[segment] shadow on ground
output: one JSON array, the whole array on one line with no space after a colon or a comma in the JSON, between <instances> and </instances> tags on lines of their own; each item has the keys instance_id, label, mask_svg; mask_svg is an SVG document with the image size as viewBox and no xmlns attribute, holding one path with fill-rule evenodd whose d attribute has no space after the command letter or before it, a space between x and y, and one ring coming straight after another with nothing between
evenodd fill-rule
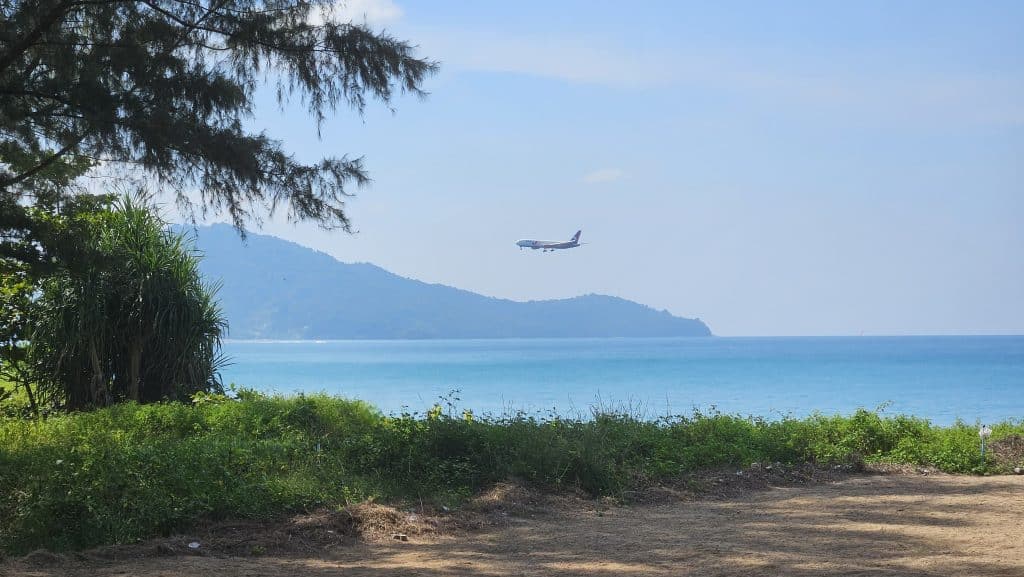
<instances>
[{"instance_id":1,"label":"shadow on ground","mask_svg":"<svg viewBox=\"0 0 1024 577\"><path fill-rule=\"evenodd\" d=\"M348 545L301 557L146 556L78 561L43 555L0 563L0 575L43 577L153 575L237 577L247 575L327 577L337 575L368 577L399 575L442 576L483 575L690 575L713 576L787 575L796 577L874 575L972 575L1016 577L1024 576L1024 498L1024 477L981 477L897 475L853 476L836 483L756 491L728 500L704 500L623 507L556 508L530 517L509 517L505 524L438 538Z\"/></svg>"}]
</instances>

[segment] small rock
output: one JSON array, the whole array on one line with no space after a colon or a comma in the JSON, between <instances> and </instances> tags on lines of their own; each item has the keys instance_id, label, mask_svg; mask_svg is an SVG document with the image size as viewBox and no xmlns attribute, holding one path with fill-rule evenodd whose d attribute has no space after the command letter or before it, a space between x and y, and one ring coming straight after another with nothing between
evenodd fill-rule
<instances>
[{"instance_id":1,"label":"small rock","mask_svg":"<svg viewBox=\"0 0 1024 577\"><path fill-rule=\"evenodd\" d=\"M1024 468L1020 467L1015 467L1013 470L1014 473L1020 475L1020 474L1024 474Z\"/></svg>"}]
</instances>

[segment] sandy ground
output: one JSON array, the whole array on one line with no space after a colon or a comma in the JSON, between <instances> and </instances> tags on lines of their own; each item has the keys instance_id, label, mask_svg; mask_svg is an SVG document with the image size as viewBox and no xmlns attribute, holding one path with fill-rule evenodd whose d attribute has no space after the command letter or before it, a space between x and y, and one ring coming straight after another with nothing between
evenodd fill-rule
<instances>
[{"instance_id":1,"label":"sandy ground","mask_svg":"<svg viewBox=\"0 0 1024 577\"><path fill-rule=\"evenodd\" d=\"M833 483L750 491L725 499L704 499L624 506L585 505L543 507L521 517L508 515L503 522L473 530L438 535L409 535L409 541L355 542L313 553L235 557L223 555L153 554L153 544L120 550L117 559L58 557L39 554L0 563L0 575L41 577L78 576L126 577L133 575L206 577L277 576L377 576L548 575L852 576L857 575L1024 576L1024 476L977 477L934 475L855 475Z\"/></svg>"}]
</instances>

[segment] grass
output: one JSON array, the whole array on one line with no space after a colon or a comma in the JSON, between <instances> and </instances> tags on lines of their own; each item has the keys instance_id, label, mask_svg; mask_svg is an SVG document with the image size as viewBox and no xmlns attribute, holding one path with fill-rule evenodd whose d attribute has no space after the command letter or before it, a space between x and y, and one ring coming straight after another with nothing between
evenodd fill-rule
<instances>
[{"instance_id":1,"label":"grass","mask_svg":"<svg viewBox=\"0 0 1024 577\"><path fill-rule=\"evenodd\" d=\"M14 384L0 375L0 418L5 417L9 417L26 416L30 414L28 397L23 389L15 387Z\"/></svg>"},{"instance_id":2,"label":"grass","mask_svg":"<svg viewBox=\"0 0 1024 577\"><path fill-rule=\"evenodd\" d=\"M541 418L527 414L482 418L435 409L424 415L384 416L365 403L318 395L283 398L243 392L238 400L202 395L192 404L125 405L39 420L0 417L0 552L21 553L40 547L61 550L124 542L184 529L202 518L267 518L322 506L338 506L372 497L383 500L428 500L449 505L510 476L540 487L581 489L593 495L613 495L642 484L671 479L691 471L756 462L819 463L882 461L931 466L954 473L1000 472L1008 466L980 457L976 427L960 422L944 428L915 417L889 416L862 410L850 416L816 416L775 420L698 413L649 421L618 413L598 413L587 419ZM1024 434L1024 422L996 424L992 439Z\"/></svg>"}]
</instances>

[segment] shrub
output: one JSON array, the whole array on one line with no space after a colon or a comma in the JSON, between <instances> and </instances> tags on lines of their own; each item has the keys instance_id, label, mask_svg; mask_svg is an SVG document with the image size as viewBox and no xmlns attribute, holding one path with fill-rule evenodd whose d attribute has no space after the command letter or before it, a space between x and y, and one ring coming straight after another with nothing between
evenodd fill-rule
<instances>
[{"instance_id":1,"label":"shrub","mask_svg":"<svg viewBox=\"0 0 1024 577\"><path fill-rule=\"evenodd\" d=\"M34 310L26 359L42 403L71 410L108 405L125 400L151 402L166 399L185 400L198 391L219 391L220 341L227 325L214 299L216 288L203 283L198 267L199 256L183 236L169 231L166 224L142 204L125 196L113 209L84 215L83 262L72 263L44 279Z\"/></svg>"},{"instance_id":2,"label":"shrub","mask_svg":"<svg viewBox=\"0 0 1024 577\"><path fill-rule=\"evenodd\" d=\"M952 473L1002 471L1007 465L981 459L976 428L960 422L941 428L921 419L859 411L850 416L787 417L774 421L713 413L671 417L649 422L623 413L598 413L587 419L515 414L492 418L436 410L420 415L385 416L363 402L318 395L273 398L242 390L237 400L220 395L198 395L194 403L123 404L91 412L55 416L43 421L0 417L0 551L15 553L42 547L69 549L123 542L183 529L203 518L245 517L264 518L321 506L339 506L369 497L400 501L432 500L450 504L511 476L539 487L579 489L593 495L614 495L640 484L665 481L698 469L747 466L752 462L829 463L861 459L933 466ZM992 441L1024 434L1024 422L994 425Z\"/></svg>"}]
</instances>

